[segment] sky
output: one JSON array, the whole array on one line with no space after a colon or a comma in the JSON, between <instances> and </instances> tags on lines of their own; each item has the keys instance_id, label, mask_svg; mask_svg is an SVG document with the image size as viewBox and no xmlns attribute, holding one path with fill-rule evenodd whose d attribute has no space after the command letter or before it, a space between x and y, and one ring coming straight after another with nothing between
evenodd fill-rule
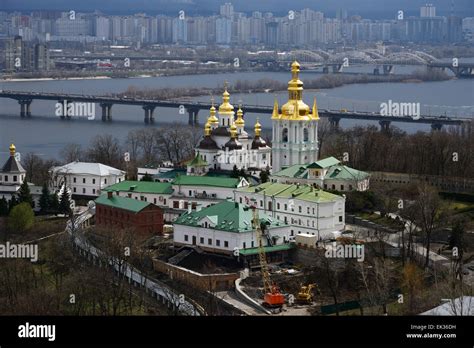
<instances>
[{"instance_id":1,"label":"sky","mask_svg":"<svg viewBox=\"0 0 474 348\"><path fill-rule=\"evenodd\" d=\"M299 10L306 8L322 11L329 17L333 17L338 9L343 8L347 9L350 15L358 14L366 18L394 18L398 10L403 10L408 15L418 15L420 6L427 2L432 3L436 6L439 15L450 15L452 4L454 4L454 13L463 17L474 16L474 0L233 0L232 3L236 11L248 12L255 11L270 11L277 15L282 15L291 10ZM73 10L87 12L92 12L96 10L112 14L129 14L143 12L152 15L160 13L171 15L181 10L185 10L192 15L197 14L210 15L219 11L219 5L230 0L40 0L0 0L0 9L9 11L16 10L22 11L41 10Z\"/></svg>"}]
</instances>

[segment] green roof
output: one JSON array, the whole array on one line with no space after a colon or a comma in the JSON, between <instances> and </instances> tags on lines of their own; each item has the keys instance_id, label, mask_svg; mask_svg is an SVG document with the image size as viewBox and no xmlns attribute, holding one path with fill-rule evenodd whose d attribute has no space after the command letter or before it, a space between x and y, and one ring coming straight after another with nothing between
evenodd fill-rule
<instances>
[{"instance_id":1,"label":"green roof","mask_svg":"<svg viewBox=\"0 0 474 348\"><path fill-rule=\"evenodd\" d=\"M100 196L95 200L96 204L104 205L137 213L139 212L151 204L151 203L133 199L126 197L121 197L114 194L110 199L106 194Z\"/></svg>"},{"instance_id":2,"label":"green roof","mask_svg":"<svg viewBox=\"0 0 474 348\"><path fill-rule=\"evenodd\" d=\"M240 183L241 179L237 178L216 177L202 176L184 175L180 175L175 178L172 183L175 185L204 186L209 186L231 188L237 188L239 183Z\"/></svg>"},{"instance_id":3,"label":"green roof","mask_svg":"<svg viewBox=\"0 0 474 348\"><path fill-rule=\"evenodd\" d=\"M264 249L265 253L275 252L280 251L289 250L293 248L295 246L292 244L279 244L281 245L269 246L265 246ZM239 249L239 254L243 255L245 256L258 254L259 252L258 248L249 248L245 249Z\"/></svg>"},{"instance_id":4,"label":"green roof","mask_svg":"<svg viewBox=\"0 0 474 348\"><path fill-rule=\"evenodd\" d=\"M208 163L203 159L199 153L200 152L197 152L195 158L190 161L186 163L189 166L195 167L199 167L208 166Z\"/></svg>"},{"instance_id":5,"label":"green roof","mask_svg":"<svg viewBox=\"0 0 474 348\"><path fill-rule=\"evenodd\" d=\"M330 157L323 159L310 164L306 167L311 168L327 168L336 165L340 163L340 161L334 157Z\"/></svg>"},{"instance_id":6,"label":"green roof","mask_svg":"<svg viewBox=\"0 0 474 348\"><path fill-rule=\"evenodd\" d=\"M122 182L109 186L103 190L106 191L120 191L144 193L165 194L170 194L173 192L172 185L169 183L154 182L140 181L122 181Z\"/></svg>"},{"instance_id":7,"label":"green roof","mask_svg":"<svg viewBox=\"0 0 474 348\"><path fill-rule=\"evenodd\" d=\"M329 202L340 199L342 197L322 190L313 188L311 185L307 185L287 184L267 182L257 186L249 187L238 189L238 192L258 193L258 194L283 198L293 198L301 200L319 203L320 202Z\"/></svg>"},{"instance_id":8,"label":"green roof","mask_svg":"<svg viewBox=\"0 0 474 348\"><path fill-rule=\"evenodd\" d=\"M284 169L273 174L271 175L273 176L292 177L297 178L301 176L306 170L306 165L297 164Z\"/></svg>"},{"instance_id":9,"label":"green roof","mask_svg":"<svg viewBox=\"0 0 474 348\"><path fill-rule=\"evenodd\" d=\"M330 169L324 178L328 178L342 180L359 180L367 178L369 175L368 173L354 169L344 165L338 165L331 168Z\"/></svg>"},{"instance_id":10,"label":"green roof","mask_svg":"<svg viewBox=\"0 0 474 348\"><path fill-rule=\"evenodd\" d=\"M168 171L160 173L154 175L154 178L163 179L172 179L176 178L179 175L186 175L186 169L173 169Z\"/></svg>"},{"instance_id":11,"label":"green roof","mask_svg":"<svg viewBox=\"0 0 474 348\"><path fill-rule=\"evenodd\" d=\"M249 232L253 231L252 222L253 217L252 210L246 205L229 201L225 201L200 210L182 214L174 223L174 224L200 227L202 218L208 218L215 225L213 229L223 231L240 233L241 232ZM287 226L286 224L263 213L259 213L260 221L268 226L269 229Z\"/></svg>"}]
</instances>

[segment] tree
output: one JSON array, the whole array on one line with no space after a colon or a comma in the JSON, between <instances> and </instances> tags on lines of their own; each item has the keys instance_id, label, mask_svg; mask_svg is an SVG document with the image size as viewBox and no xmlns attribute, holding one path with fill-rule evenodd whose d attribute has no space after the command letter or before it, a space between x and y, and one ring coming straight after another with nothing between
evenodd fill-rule
<instances>
[{"instance_id":1,"label":"tree","mask_svg":"<svg viewBox=\"0 0 474 348\"><path fill-rule=\"evenodd\" d=\"M70 198L68 190L66 186L63 186L63 189L59 199L59 213L65 214L66 215L70 215L72 211L71 212L70 202Z\"/></svg>"},{"instance_id":2,"label":"tree","mask_svg":"<svg viewBox=\"0 0 474 348\"><path fill-rule=\"evenodd\" d=\"M10 212L8 220L8 224L10 231L22 232L34 225L34 213L29 203L24 202L15 206Z\"/></svg>"},{"instance_id":3,"label":"tree","mask_svg":"<svg viewBox=\"0 0 474 348\"><path fill-rule=\"evenodd\" d=\"M27 184L26 177L25 179L21 185L19 190L18 193L18 198L20 203L29 203L32 208L34 207L34 203L32 198L28 183Z\"/></svg>"},{"instance_id":4,"label":"tree","mask_svg":"<svg viewBox=\"0 0 474 348\"><path fill-rule=\"evenodd\" d=\"M2 197L0 200L0 216L7 216L9 211L8 208L8 203L5 197Z\"/></svg>"},{"instance_id":5,"label":"tree","mask_svg":"<svg viewBox=\"0 0 474 348\"><path fill-rule=\"evenodd\" d=\"M426 251L424 268L426 269L429 265L429 256L431 244L431 237L434 230L440 226L442 219L442 202L436 190L425 183L422 183L418 189L418 196L415 204L418 210L417 224L421 229L425 238L425 245Z\"/></svg>"},{"instance_id":6,"label":"tree","mask_svg":"<svg viewBox=\"0 0 474 348\"><path fill-rule=\"evenodd\" d=\"M234 178L238 178L239 176L239 171L236 165L234 165L232 170L231 177Z\"/></svg>"},{"instance_id":7,"label":"tree","mask_svg":"<svg viewBox=\"0 0 474 348\"><path fill-rule=\"evenodd\" d=\"M16 195L12 195L12 196L9 202L9 211L10 213L12 209L19 203L17 198Z\"/></svg>"},{"instance_id":8,"label":"tree","mask_svg":"<svg viewBox=\"0 0 474 348\"><path fill-rule=\"evenodd\" d=\"M56 193L52 193L50 197L50 211L56 214L59 212L59 202L58 197Z\"/></svg>"},{"instance_id":9,"label":"tree","mask_svg":"<svg viewBox=\"0 0 474 348\"><path fill-rule=\"evenodd\" d=\"M421 291L423 287L423 276L422 272L418 270L417 266L414 263L410 262L403 267L402 274L402 286L403 290L407 293L408 297L408 309L410 311L406 314L413 315L417 314L417 305L419 301L419 296Z\"/></svg>"},{"instance_id":10,"label":"tree","mask_svg":"<svg viewBox=\"0 0 474 348\"><path fill-rule=\"evenodd\" d=\"M153 182L153 178L149 173L145 173L145 174L141 179L140 181Z\"/></svg>"},{"instance_id":11,"label":"tree","mask_svg":"<svg viewBox=\"0 0 474 348\"><path fill-rule=\"evenodd\" d=\"M262 170L260 173L260 179L261 183L264 183L268 181L269 179L269 171L267 170Z\"/></svg>"},{"instance_id":12,"label":"tree","mask_svg":"<svg viewBox=\"0 0 474 348\"><path fill-rule=\"evenodd\" d=\"M68 143L70 144L66 144L60 152L61 159L65 162L68 163L76 161L82 161L84 157L84 154L80 144L73 143Z\"/></svg>"},{"instance_id":13,"label":"tree","mask_svg":"<svg viewBox=\"0 0 474 348\"><path fill-rule=\"evenodd\" d=\"M46 183L44 183L42 189L42 193L40 197L39 202L40 209L42 213L45 213L49 211L51 206L51 196L50 192Z\"/></svg>"},{"instance_id":14,"label":"tree","mask_svg":"<svg viewBox=\"0 0 474 348\"><path fill-rule=\"evenodd\" d=\"M92 141L90 146L87 152L87 159L92 162L96 163L100 163L115 167L121 167L123 156L120 146L119 140L111 135L107 134L96 136Z\"/></svg>"}]
</instances>

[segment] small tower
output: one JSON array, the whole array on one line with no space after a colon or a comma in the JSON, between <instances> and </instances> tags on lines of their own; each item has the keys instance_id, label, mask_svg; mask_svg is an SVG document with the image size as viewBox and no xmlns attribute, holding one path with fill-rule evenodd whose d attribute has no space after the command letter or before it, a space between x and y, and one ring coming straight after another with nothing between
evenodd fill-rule
<instances>
[{"instance_id":1,"label":"small tower","mask_svg":"<svg viewBox=\"0 0 474 348\"><path fill-rule=\"evenodd\" d=\"M222 100L223 102L222 103L219 107L219 127L230 127L234 122L234 106L230 104L230 95L227 90L227 83L225 83L225 88L223 94Z\"/></svg>"},{"instance_id":2,"label":"small tower","mask_svg":"<svg viewBox=\"0 0 474 348\"><path fill-rule=\"evenodd\" d=\"M237 118L235 121L235 125L237 130L237 134L240 135L241 135L244 130L245 124L245 122L243 118L243 112L241 108L241 106L240 104L237 113Z\"/></svg>"},{"instance_id":3,"label":"small tower","mask_svg":"<svg viewBox=\"0 0 474 348\"><path fill-rule=\"evenodd\" d=\"M219 121L217 117L216 116L216 109L214 105L214 101L212 98L212 105L210 109L210 115L208 119L211 129L214 129L218 127L219 125Z\"/></svg>"},{"instance_id":4,"label":"small tower","mask_svg":"<svg viewBox=\"0 0 474 348\"><path fill-rule=\"evenodd\" d=\"M0 172L0 186L18 186L18 187L22 184L25 179L26 175L26 170L22 167L21 163L17 160L16 153L16 146L12 143L9 148L10 157L9 157L3 166ZM11 191L10 189L6 191Z\"/></svg>"}]
</instances>

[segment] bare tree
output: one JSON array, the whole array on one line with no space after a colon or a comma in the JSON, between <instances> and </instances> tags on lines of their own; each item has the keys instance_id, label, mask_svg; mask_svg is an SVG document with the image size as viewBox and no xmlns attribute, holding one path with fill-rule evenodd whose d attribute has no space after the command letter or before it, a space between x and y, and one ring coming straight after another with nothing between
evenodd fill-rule
<instances>
[{"instance_id":1,"label":"bare tree","mask_svg":"<svg viewBox=\"0 0 474 348\"><path fill-rule=\"evenodd\" d=\"M81 145L74 143L69 143L64 146L60 152L61 159L66 163L68 163L76 161L83 161L84 157L84 154Z\"/></svg>"},{"instance_id":2,"label":"bare tree","mask_svg":"<svg viewBox=\"0 0 474 348\"><path fill-rule=\"evenodd\" d=\"M93 139L89 148L87 151L87 157L89 161L108 165L119 168L122 167L123 155L118 139L108 134L103 135L98 135Z\"/></svg>"}]
</instances>

